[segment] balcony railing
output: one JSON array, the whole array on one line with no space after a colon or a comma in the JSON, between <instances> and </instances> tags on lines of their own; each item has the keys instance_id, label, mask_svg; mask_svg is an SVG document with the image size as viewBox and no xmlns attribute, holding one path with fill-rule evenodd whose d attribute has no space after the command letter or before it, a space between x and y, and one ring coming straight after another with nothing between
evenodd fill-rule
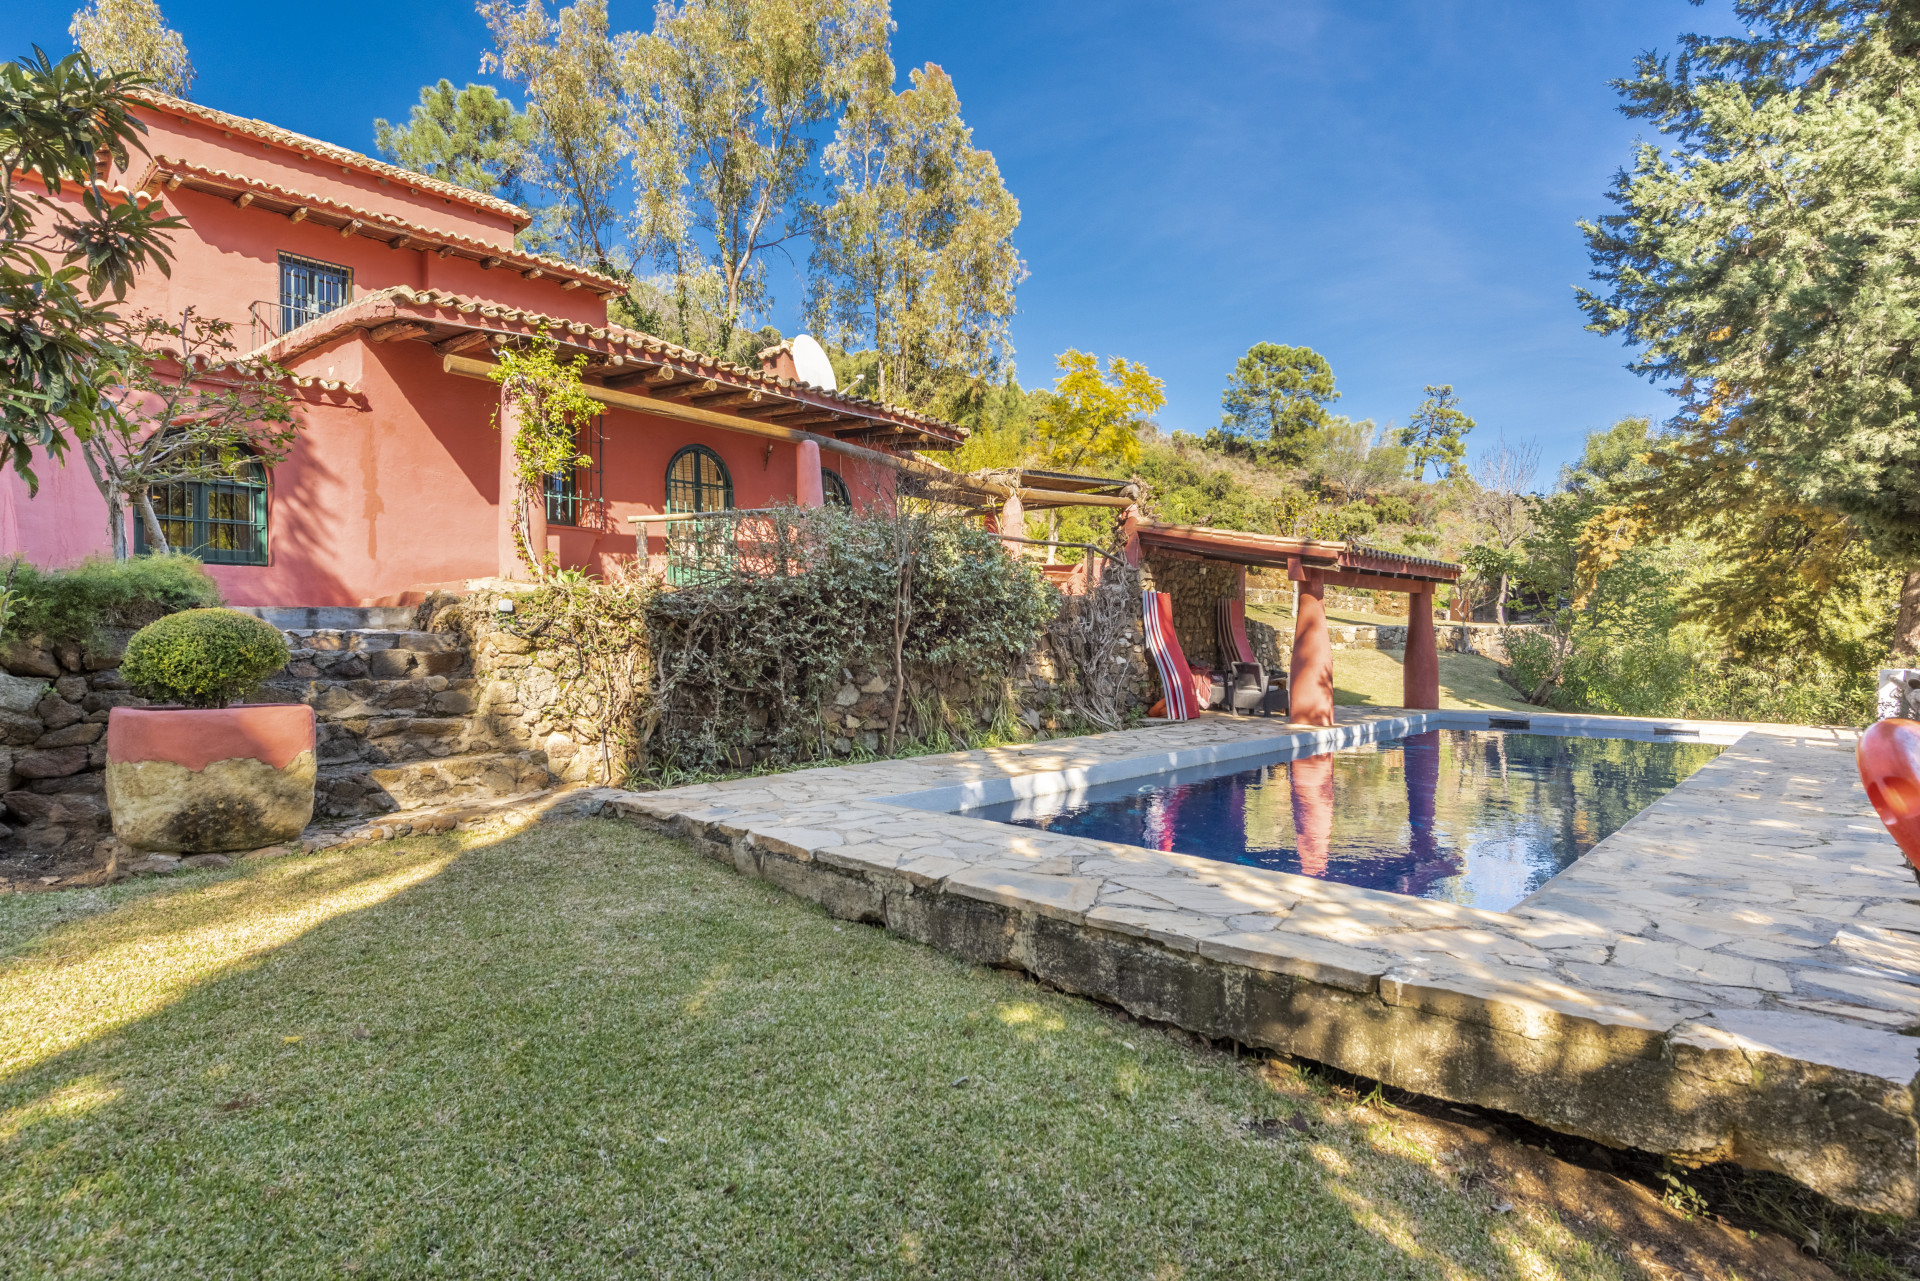
<instances>
[{"instance_id":1,"label":"balcony railing","mask_svg":"<svg viewBox=\"0 0 1920 1281\"><path fill-rule=\"evenodd\" d=\"M285 303L277 300L257 300L249 305L249 350L254 350L335 309Z\"/></svg>"}]
</instances>

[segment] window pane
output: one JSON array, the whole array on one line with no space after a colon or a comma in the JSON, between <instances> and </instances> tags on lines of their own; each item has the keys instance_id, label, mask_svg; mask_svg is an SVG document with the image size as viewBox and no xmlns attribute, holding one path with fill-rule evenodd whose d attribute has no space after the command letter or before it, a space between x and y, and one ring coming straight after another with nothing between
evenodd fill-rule
<instances>
[{"instance_id":1,"label":"window pane","mask_svg":"<svg viewBox=\"0 0 1920 1281\"><path fill-rule=\"evenodd\" d=\"M281 304L282 334L346 304L350 290L350 274L346 268L287 256L281 258Z\"/></svg>"}]
</instances>

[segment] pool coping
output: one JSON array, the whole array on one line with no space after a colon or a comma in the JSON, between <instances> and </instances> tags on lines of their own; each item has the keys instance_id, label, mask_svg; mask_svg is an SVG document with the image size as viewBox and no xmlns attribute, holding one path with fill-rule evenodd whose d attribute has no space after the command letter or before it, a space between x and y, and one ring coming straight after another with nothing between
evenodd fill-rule
<instances>
[{"instance_id":1,"label":"pool coping","mask_svg":"<svg viewBox=\"0 0 1920 1281\"><path fill-rule=\"evenodd\" d=\"M1846 1205L1910 1215L1920 1200L1920 1141L1913 1116L1920 1041L1901 1030L1920 1021L1920 888L1860 793L1846 731L1647 718L1529 715L1530 730L1640 731L1672 726L1735 740L1725 751L1506 914L946 813L953 800L971 806L1313 744L1332 748L1434 728L1483 728L1514 713L1344 710L1331 730L1224 717L974 752L832 767L647 793L596 789L586 807L672 832L845 918L870 921L976 961L1022 968L1049 982L1191 1030L1309 1059L1441 1098L1493 1107L1605 1143L1781 1171Z\"/></svg>"}]
</instances>

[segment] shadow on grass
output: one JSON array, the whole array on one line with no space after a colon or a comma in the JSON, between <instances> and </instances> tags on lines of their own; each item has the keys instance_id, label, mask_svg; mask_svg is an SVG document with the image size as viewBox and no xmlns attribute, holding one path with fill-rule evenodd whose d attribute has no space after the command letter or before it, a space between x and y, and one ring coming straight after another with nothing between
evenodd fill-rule
<instances>
[{"instance_id":1,"label":"shadow on grass","mask_svg":"<svg viewBox=\"0 0 1920 1281\"><path fill-rule=\"evenodd\" d=\"M1290 1068L1246 1062L998 971L981 970L867 927L850 925L625 825L589 822L543 828L471 849L452 837L424 838L135 888L78 923L0 901L12 955L0 965L6 1035L33 1037L0 1084L0 1276L163 1271L208 1275L935 1276L1641 1277L1664 1274L1574 1233L1552 1213L1496 1212L1498 1190L1462 1177L1428 1145Z\"/></svg>"}]
</instances>

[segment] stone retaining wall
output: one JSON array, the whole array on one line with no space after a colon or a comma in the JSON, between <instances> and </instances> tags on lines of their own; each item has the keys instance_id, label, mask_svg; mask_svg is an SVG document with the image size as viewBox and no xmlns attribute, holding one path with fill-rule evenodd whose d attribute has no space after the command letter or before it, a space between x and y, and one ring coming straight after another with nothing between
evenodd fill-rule
<instances>
[{"instance_id":1,"label":"stone retaining wall","mask_svg":"<svg viewBox=\"0 0 1920 1281\"><path fill-rule=\"evenodd\" d=\"M612 782L600 753L601 728L563 712L559 685L552 673L559 659L502 627L497 592L485 592L441 605L429 626L460 633L473 659L473 718L488 736L544 754L548 769L565 782ZM928 705L944 705L958 724L983 730L993 722L1010 696L1012 713L1034 734L1073 730L1061 661L1046 637L1004 676L973 677L951 668L914 668L907 673L909 698L903 701L901 733L907 739L921 738L937 727L919 724L912 696ZM837 755L880 751L892 716L894 693L891 668L849 670L819 711L829 748ZM1127 615L1131 627L1122 650L1129 711L1140 715L1160 694L1157 675L1145 649L1142 622L1136 609ZM742 769L771 758L767 749L756 749L752 758L735 762ZM1067 599L1068 610L1084 607L1086 596Z\"/></svg>"},{"instance_id":2,"label":"stone retaining wall","mask_svg":"<svg viewBox=\"0 0 1920 1281\"><path fill-rule=\"evenodd\" d=\"M131 630L103 631L93 644L51 647L16 641L0 650L0 715L0 788L6 808L6 823L0 826L0 855L46 865L93 859L97 845L112 835L104 793L105 725L111 707L143 702L130 693L117 668Z\"/></svg>"}]
</instances>

